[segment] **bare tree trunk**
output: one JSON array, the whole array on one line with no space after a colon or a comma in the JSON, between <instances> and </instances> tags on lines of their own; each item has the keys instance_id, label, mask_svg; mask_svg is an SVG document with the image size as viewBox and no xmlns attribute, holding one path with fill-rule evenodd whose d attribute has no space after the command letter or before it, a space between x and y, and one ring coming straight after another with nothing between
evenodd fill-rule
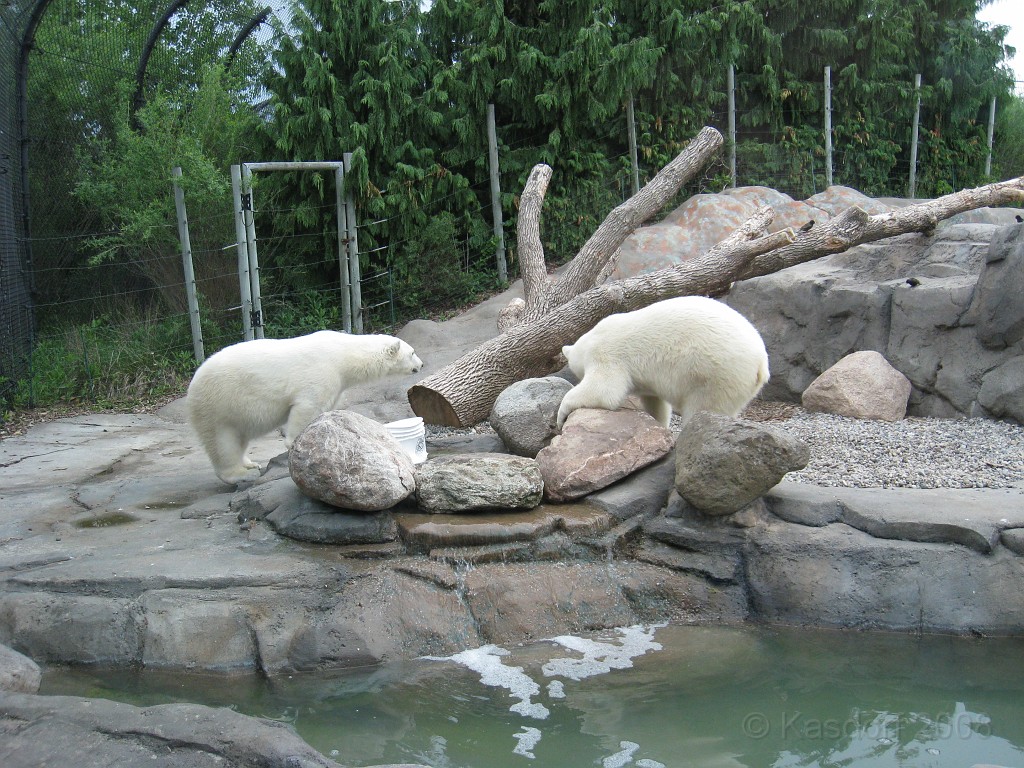
<instances>
[{"instance_id":1,"label":"bare tree trunk","mask_svg":"<svg viewBox=\"0 0 1024 768\"><path fill-rule=\"evenodd\" d=\"M429 423L466 427L486 418L497 396L509 385L524 378L549 374L559 366L558 356L563 345L572 343L608 314L636 309L663 299L683 295L725 293L733 281L767 274L861 244L905 233L932 230L938 221L973 208L1024 202L1024 177L951 194L942 198L872 216L856 206L810 231L795 233L790 229L770 234L765 231L775 213L769 208L760 209L737 231L698 258L659 271L590 288L551 307L545 314L514 326L413 386L407 394L413 411Z\"/></svg>"},{"instance_id":2,"label":"bare tree trunk","mask_svg":"<svg viewBox=\"0 0 1024 768\"><path fill-rule=\"evenodd\" d=\"M525 301L516 299L500 313L498 329L504 332L521 323L533 321L582 292L603 281L611 269L606 269L622 243L636 228L656 214L686 182L695 177L724 144L721 134L713 128L705 127L684 149L635 195L612 210L570 263L558 281L548 279L544 253L540 238L539 220L543 198L552 172L547 165L538 165L532 171L523 192L518 221L519 262L524 284Z\"/></svg>"}]
</instances>

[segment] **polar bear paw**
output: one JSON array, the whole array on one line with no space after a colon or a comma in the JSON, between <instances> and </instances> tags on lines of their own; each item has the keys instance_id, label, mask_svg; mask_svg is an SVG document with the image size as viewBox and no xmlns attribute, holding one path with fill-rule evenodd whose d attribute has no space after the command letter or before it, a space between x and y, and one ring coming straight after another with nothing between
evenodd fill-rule
<instances>
[{"instance_id":1,"label":"polar bear paw","mask_svg":"<svg viewBox=\"0 0 1024 768\"><path fill-rule=\"evenodd\" d=\"M261 475L261 469L259 465L251 461L246 465L241 465L233 469L218 471L217 474L220 479L227 484L236 485L242 483L252 482L259 479Z\"/></svg>"}]
</instances>

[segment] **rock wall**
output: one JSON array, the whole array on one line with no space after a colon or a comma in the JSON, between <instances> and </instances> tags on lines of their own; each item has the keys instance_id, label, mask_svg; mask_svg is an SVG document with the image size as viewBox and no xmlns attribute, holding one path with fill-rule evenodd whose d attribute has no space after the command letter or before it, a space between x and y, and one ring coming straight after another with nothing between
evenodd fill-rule
<instances>
[{"instance_id":1,"label":"rock wall","mask_svg":"<svg viewBox=\"0 0 1024 768\"><path fill-rule=\"evenodd\" d=\"M951 417L980 416L1024 421L1024 224L951 222L938 227L931 235L915 234L854 248L849 251L735 285L725 301L748 317L761 332L768 348L772 377L762 397L796 402L814 378L852 351L877 350L913 383L908 409L909 415ZM1012 219L1010 211L990 211L989 221Z\"/></svg>"}]
</instances>

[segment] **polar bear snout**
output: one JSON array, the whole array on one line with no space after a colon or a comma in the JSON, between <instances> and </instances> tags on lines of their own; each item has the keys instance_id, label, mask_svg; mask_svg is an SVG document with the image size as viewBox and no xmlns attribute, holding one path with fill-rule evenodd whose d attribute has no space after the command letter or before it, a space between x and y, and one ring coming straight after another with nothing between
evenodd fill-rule
<instances>
[{"instance_id":1,"label":"polar bear snout","mask_svg":"<svg viewBox=\"0 0 1024 768\"><path fill-rule=\"evenodd\" d=\"M410 363L410 372L415 373L419 372L423 366L423 362L417 355L413 354Z\"/></svg>"}]
</instances>

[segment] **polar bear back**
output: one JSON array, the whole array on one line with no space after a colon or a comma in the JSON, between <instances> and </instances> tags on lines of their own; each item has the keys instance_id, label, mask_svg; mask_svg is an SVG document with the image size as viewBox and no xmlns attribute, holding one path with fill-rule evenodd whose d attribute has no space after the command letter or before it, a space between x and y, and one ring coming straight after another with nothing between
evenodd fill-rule
<instances>
[{"instance_id":1,"label":"polar bear back","mask_svg":"<svg viewBox=\"0 0 1024 768\"><path fill-rule=\"evenodd\" d=\"M736 416L767 382L769 374L767 353L759 333L742 315L721 302L706 297L688 296L665 300L641 309L604 318L574 344L563 349L570 368L586 387L570 402L573 409L588 406L586 394L625 388L628 394L657 398L665 402L685 420L697 410L709 410Z\"/></svg>"}]
</instances>

